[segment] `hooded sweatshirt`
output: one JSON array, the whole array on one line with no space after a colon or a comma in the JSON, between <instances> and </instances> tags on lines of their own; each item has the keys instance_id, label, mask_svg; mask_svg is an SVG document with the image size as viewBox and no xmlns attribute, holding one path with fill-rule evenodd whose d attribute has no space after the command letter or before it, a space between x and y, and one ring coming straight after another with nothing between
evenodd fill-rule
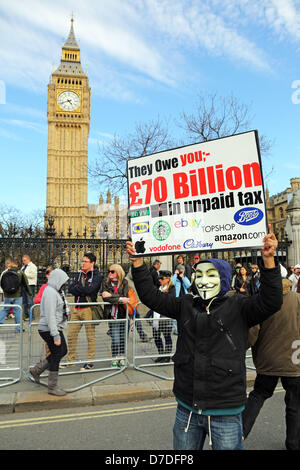
<instances>
[{"instance_id":1,"label":"hooded sweatshirt","mask_svg":"<svg viewBox=\"0 0 300 470\"><path fill-rule=\"evenodd\" d=\"M69 278L65 272L60 269L56 269L51 272L48 282L48 286L44 290L40 306L40 320L38 326L38 331L50 331L51 336L53 336L54 341L60 339L60 335L59 331L66 327L67 319L64 313L64 307L65 307L63 299L59 291L63 285L67 282Z\"/></svg>"}]
</instances>

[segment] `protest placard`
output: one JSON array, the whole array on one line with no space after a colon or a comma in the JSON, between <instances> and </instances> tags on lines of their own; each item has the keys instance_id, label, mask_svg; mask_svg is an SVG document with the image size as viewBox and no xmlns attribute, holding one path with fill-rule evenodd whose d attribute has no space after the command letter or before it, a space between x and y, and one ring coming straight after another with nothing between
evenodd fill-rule
<instances>
[{"instance_id":1,"label":"protest placard","mask_svg":"<svg viewBox=\"0 0 300 470\"><path fill-rule=\"evenodd\" d=\"M127 164L130 227L131 237L138 254L150 255L183 252L222 250L261 247L263 238L267 232L266 210L261 163L257 131L250 131L232 136L173 149L142 157L130 159Z\"/></svg>"}]
</instances>

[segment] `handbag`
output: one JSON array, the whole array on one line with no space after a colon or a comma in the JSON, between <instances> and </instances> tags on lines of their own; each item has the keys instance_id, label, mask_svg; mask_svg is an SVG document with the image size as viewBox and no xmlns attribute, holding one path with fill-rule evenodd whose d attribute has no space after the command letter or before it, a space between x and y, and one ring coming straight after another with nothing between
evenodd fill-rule
<instances>
[{"instance_id":1,"label":"handbag","mask_svg":"<svg viewBox=\"0 0 300 470\"><path fill-rule=\"evenodd\" d=\"M128 290L128 297L130 300L128 306L128 315L131 316L133 315L134 311L136 308L139 301L137 298L133 289L129 287Z\"/></svg>"}]
</instances>

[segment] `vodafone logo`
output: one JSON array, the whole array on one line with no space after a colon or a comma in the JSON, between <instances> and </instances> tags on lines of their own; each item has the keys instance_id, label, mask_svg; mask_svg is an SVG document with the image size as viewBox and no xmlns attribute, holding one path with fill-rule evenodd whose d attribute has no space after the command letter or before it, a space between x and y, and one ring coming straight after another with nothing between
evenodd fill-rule
<instances>
[{"instance_id":1,"label":"vodafone logo","mask_svg":"<svg viewBox=\"0 0 300 470\"><path fill-rule=\"evenodd\" d=\"M181 249L181 245L180 244L174 245L164 244L166 245L160 245L156 247L149 247L150 252L159 252L164 251L179 250Z\"/></svg>"}]
</instances>

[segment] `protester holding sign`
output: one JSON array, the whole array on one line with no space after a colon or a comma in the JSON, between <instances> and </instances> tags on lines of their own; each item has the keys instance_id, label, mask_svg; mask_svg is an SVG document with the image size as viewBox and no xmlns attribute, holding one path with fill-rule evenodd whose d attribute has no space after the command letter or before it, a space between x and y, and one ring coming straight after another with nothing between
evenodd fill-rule
<instances>
[{"instance_id":1,"label":"protester holding sign","mask_svg":"<svg viewBox=\"0 0 300 470\"><path fill-rule=\"evenodd\" d=\"M136 251L132 242L127 242L127 253L133 265L132 274L137 292L142 302L150 308L161 314L177 320L179 333L174 360L175 367L174 394L178 403L176 418L173 431L175 450L202 450L207 433L213 449L242 449L242 423L241 416L246 400L246 385L245 352L247 348L248 329L261 322L280 309L282 302L282 286L279 266L275 265L274 254L278 244L276 237L269 229L269 233L263 238L261 277L261 284L259 293L253 296L236 295L232 296L224 295L230 290L231 268L227 261L214 259L202 260L196 267L196 276L192 288L194 295L188 294L178 298L161 293L154 288L149 272L141 257L136 257Z\"/></svg>"},{"instance_id":2,"label":"protester holding sign","mask_svg":"<svg viewBox=\"0 0 300 470\"><path fill-rule=\"evenodd\" d=\"M158 256L164 254L197 252L227 249L259 248L266 233L266 210L257 130L231 136L194 144L128 160L127 165L129 204L130 235L137 254ZM186 269L186 275L190 279L190 274Z\"/></svg>"}]
</instances>

